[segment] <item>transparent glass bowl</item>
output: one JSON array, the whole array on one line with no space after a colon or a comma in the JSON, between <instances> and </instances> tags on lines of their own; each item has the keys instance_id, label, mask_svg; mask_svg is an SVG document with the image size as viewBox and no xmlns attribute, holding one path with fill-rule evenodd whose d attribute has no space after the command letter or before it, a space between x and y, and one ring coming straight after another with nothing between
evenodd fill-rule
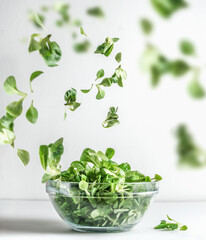
<instances>
[{"instance_id":1,"label":"transparent glass bowl","mask_svg":"<svg viewBox=\"0 0 206 240\"><path fill-rule=\"evenodd\" d=\"M54 181L49 181L46 185L46 190L54 207L61 218L71 227L76 231L89 232L114 232L127 231L137 224L142 218L148 207L153 196L158 193L159 183L157 182L127 183L122 184L110 183L88 183L88 192L80 189L79 187L79 183Z\"/></svg>"}]
</instances>

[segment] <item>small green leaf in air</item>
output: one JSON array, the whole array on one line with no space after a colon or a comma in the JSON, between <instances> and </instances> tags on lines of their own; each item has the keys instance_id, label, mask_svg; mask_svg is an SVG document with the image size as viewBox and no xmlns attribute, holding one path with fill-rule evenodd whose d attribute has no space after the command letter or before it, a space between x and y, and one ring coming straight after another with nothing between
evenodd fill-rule
<instances>
[{"instance_id":1,"label":"small green leaf in air","mask_svg":"<svg viewBox=\"0 0 206 240\"><path fill-rule=\"evenodd\" d=\"M15 77L13 76L8 76L3 85L5 91L8 95L12 95L15 94L19 95L23 97L26 97L27 95L27 94L22 92L17 89Z\"/></svg>"},{"instance_id":2,"label":"small green leaf in air","mask_svg":"<svg viewBox=\"0 0 206 240\"><path fill-rule=\"evenodd\" d=\"M103 99L105 95L105 91L101 89L99 85L97 84L96 83L97 90L98 88L98 94L97 92L96 99L98 100Z\"/></svg>"},{"instance_id":3,"label":"small green leaf in air","mask_svg":"<svg viewBox=\"0 0 206 240\"><path fill-rule=\"evenodd\" d=\"M122 53L120 52L116 54L115 59L119 64L121 62L122 54Z\"/></svg>"},{"instance_id":4,"label":"small green leaf in air","mask_svg":"<svg viewBox=\"0 0 206 240\"><path fill-rule=\"evenodd\" d=\"M26 117L28 121L34 124L35 124L38 118L38 113L37 109L33 106L33 99L30 106L31 107L27 110L26 115Z\"/></svg>"},{"instance_id":5,"label":"small green leaf in air","mask_svg":"<svg viewBox=\"0 0 206 240\"><path fill-rule=\"evenodd\" d=\"M9 104L6 108L6 112L10 114L11 116L15 118L21 115L23 109L22 104L22 103L24 99L25 98L21 98L19 101L15 101Z\"/></svg>"},{"instance_id":6,"label":"small green leaf in air","mask_svg":"<svg viewBox=\"0 0 206 240\"><path fill-rule=\"evenodd\" d=\"M36 78L44 72L41 71L36 71L32 73L30 77L30 91L33 92L32 85L31 87L31 82Z\"/></svg>"},{"instance_id":7,"label":"small green leaf in air","mask_svg":"<svg viewBox=\"0 0 206 240\"><path fill-rule=\"evenodd\" d=\"M81 92L86 93L90 92L91 88L92 90L93 85L94 84L92 84L90 89L81 89Z\"/></svg>"},{"instance_id":8,"label":"small green leaf in air","mask_svg":"<svg viewBox=\"0 0 206 240\"><path fill-rule=\"evenodd\" d=\"M180 49L183 54L188 55L195 55L195 48L192 42L191 42L187 40L182 40L180 43Z\"/></svg>"},{"instance_id":9,"label":"small green leaf in air","mask_svg":"<svg viewBox=\"0 0 206 240\"><path fill-rule=\"evenodd\" d=\"M86 36L87 38L87 35L83 29L84 28L80 27L80 32L81 34Z\"/></svg>"},{"instance_id":10,"label":"small green leaf in air","mask_svg":"<svg viewBox=\"0 0 206 240\"><path fill-rule=\"evenodd\" d=\"M96 77L96 79L94 80L96 80L104 76L104 71L105 70L101 69L97 72Z\"/></svg>"},{"instance_id":11,"label":"small green leaf in air","mask_svg":"<svg viewBox=\"0 0 206 240\"><path fill-rule=\"evenodd\" d=\"M120 117L117 115L118 107L117 108L113 107L110 107L109 111L107 115L107 117L103 123L102 124L103 127L105 128L109 128L119 124L120 123L118 119Z\"/></svg>"},{"instance_id":12,"label":"small green leaf in air","mask_svg":"<svg viewBox=\"0 0 206 240\"><path fill-rule=\"evenodd\" d=\"M153 29L153 24L152 23L149 19L143 18L140 20L140 25L142 29L142 32L146 35L152 34L151 33Z\"/></svg>"},{"instance_id":13,"label":"small green leaf in air","mask_svg":"<svg viewBox=\"0 0 206 240\"><path fill-rule=\"evenodd\" d=\"M29 153L25 150L21 149L17 149L17 154L20 159L24 165L24 166L28 165L30 158Z\"/></svg>"},{"instance_id":14,"label":"small green leaf in air","mask_svg":"<svg viewBox=\"0 0 206 240\"><path fill-rule=\"evenodd\" d=\"M98 6L96 7L94 7L87 9L87 14L91 16L99 18L103 18L105 14L104 13L102 9Z\"/></svg>"}]
</instances>

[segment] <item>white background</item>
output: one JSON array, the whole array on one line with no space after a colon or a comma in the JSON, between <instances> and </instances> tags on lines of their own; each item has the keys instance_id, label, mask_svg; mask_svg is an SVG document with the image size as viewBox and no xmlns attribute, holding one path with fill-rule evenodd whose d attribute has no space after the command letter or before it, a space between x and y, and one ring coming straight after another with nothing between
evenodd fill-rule
<instances>
[{"instance_id":1,"label":"white background","mask_svg":"<svg viewBox=\"0 0 206 240\"><path fill-rule=\"evenodd\" d=\"M6 105L18 97L7 96L2 87L7 76L12 75L16 77L18 89L29 92L29 78L32 71L41 70L45 73L33 82L34 93L29 95L24 104L24 112L15 122L16 141L14 150L9 146L0 146L0 199L48 199L44 187L41 183L41 178L43 174L38 155L38 148L40 144L48 144L63 136L65 149L62 161L63 169L68 167L71 161L79 159L82 151L87 147L104 151L108 146L116 149L115 160L119 162L129 162L133 168L151 176L158 172L163 178L157 200L166 201L206 201L206 170L181 170L177 168L177 158L175 152L175 143L174 130L179 123L187 123L194 135L196 140L206 149L206 100L196 101L189 98L186 91L186 85L192 76L188 74L185 78L177 79L165 77L157 89L151 89L149 82L149 77L139 70L139 59L147 40L142 34L138 24L138 19L147 15L155 24L155 30L151 40L170 58L179 58L178 43L181 38L190 38L197 47L198 58L187 60L204 66L206 62L206 33L205 29L206 15L206 0L190 1L190 8L181 11L174 15L169 21L164 20L155 13L148 1L132 0L128 1L118 0L109 1L77 0L71 2L71 15L82 20L84 29L92 43L90 53L81 55L73 52L72 46L73 42L71 36L72 32L71 27L57 28L53 22L58 18L53 12L48 14L46 25L48 32L41 32L45 35L51 33L52 39L58 42L61 47L63 54L58 67L48 68L38 53L27 53L28 42L21 42L24 37L28 38L33 33L38 31L27 21L27 13L29 9L38 10L41 4L51 4L55 1L46 0L24 1L0 0L0 116L4 114ZM82 103L81 107L74 112L68 112L68 118L64 121L64 92L72 87L78 90L89 88L95 77L96 72L101 68L105 69L106 76L110 76L118 65L114 59L115 54L120 51L123 53L122 67L127 71L128 76L123 88L116 86L106 89L106 95L104 99L99 101L95 99L96 89L85 95L78 93L77 98ZM93 54L96 46L103 42L106 36L120 38L109 58L99 55ZM105 118L110 106L119 106L120 125L110 129L104 129L100 124ZM25 113L29 106L32 99L39 112L39 120L34 126L26 120ZM87 7L101 5L106 14L106 18L102 20L86 16ZM28 166L24 167L16 155L16 148L24 148L30 152L31 160ZM206 76L203 72L202 81L206 87L205 77ZM79 34L79 41L85 38Z\"/></svg>"}]
</instances>

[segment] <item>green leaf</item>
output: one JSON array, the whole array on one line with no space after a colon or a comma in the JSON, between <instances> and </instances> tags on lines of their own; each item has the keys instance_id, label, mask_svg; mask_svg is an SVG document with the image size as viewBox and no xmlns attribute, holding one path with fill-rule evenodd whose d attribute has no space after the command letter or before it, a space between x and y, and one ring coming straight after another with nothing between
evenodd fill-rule
<instances>
[{"instance_id":1,"label":"green leaf","mask_svg":"<svg viewBox=\"0 0 206 240\"><path fill-rule=\"evenodd\" d=\"M47 173L45 173L42 178L42 181L40 182L45 183L50 180L54 177L54 175Z\"/></svg>"},{"instance_id":2,"label":"green leaf","mask_svg":"<svg viewBox=\"0 0 206 240\"><path fill-rule=\"evenodd\" d=\"M97 152L97 156L103 160L108 161L108 158L107 157L103 152L99 151Z\"/></svg>"},{"instance_id":3,"label":"green leaf","mask_svg":"<svg viewBox=\"0 0 206 240\"><path fill-rule=\"evenodd\" d=\"M108 57L111 53L112 51L114 46L114 42L116 42L120 39L118 38L111 38L107 37L105 40L105 42L98 46L94 53L106 55L104 56Z\"/></svg>"},{"instance_id":4,"label":"green leaf","mask_svg":"<svg viewBox=\"0 0 206 240\"><path fill-rule=\"evenodd\" d=\"M149 19L143 18L140 20L140 25L144 34L147 35L151 34L151 33L153 29L153 24L152 23Z\"/></svg>"},{"instance_id":5,"label":"green leaf","mask_svg":"<svg viewBox=\"0 0 206 240\"><path fill-rule=\"evenodd\" d=\"M77 19L73 20L73 25L77 27L80 27L82 24L81 20Z\"/></svg>"},{"instance_id":6,"label":"green leaf","mask_svg":"<svg viewBox=\"0 0 206 240\"><path fill-rule=\"evenodd\" d=\"M159 14L161 16L165 18L168 18L176 12L178 10L186 7L189 5L183 0L154 0L150 0L152 5L154 8Z\"/></svg>"},{"instance_id":7,"label":"green leaf","mask_svg":"<svg viewBox=\"0 0 206 240\"><path fill-rule=\"evenodd\" d=\"M98 85L101 85L105 87L110 87L112 83L110 78L104 78L100 84Z\"/></svg>"},{"instance_id":8,"label":"green leaf","mask_svg":"<svg viewBox=\"0 0 206 240\"><path fill-rule=\"evenodd\" d=\"M58 139L55 143L54 142L51 146L50 144L52 154L55 159L56 159L58 163L60 159L62 154L63 154L64 150L63 143L63 138Z\"/></svg>"},{"instance_id":9,"label":"green leaf","mask_svg":"<svg viewBox=\"0 0 206 240\"><path fill-rule=\"evenodd\" d=\"M115 151L113 148L107 148L105 155L106 155L108 159L112 159L113 155L114 157Z\"/></svg>"},{"instance_id":10,"label":"green leaf","mask_svg":"<svg viewBox=\"0 0 206 240\"><path fill-rule=\"evenodd\" d=\"M99 209L96 209L91 212L91 217L94 219L100 216L100 214L98 210Z\"/></svg>"},{"instance_id":11,"label":"green leaf","mask_svg":"<svg viewBox=\"0 0 206 240\"><path fill-rule=\"evenodd\" d=\"M103 123L102 124L103 127L106 128L112 127L119 124L120 123L118 119L120 117L117 115L118 107L117 108L113 107L110 107L109 111L107 115L107 117Z\"/></svg>"},{"instance_id":12,"label":"green leaf","mask_svg":"<svg viewBox=\"0 0 206 240\"><path fill-rule=\"evenodd\" d=\"M61 2L56 2L54 6L54 10L59 14L60 19L56 21L58 22L62 22L62 25L58 25L58 26L62 26L64 24L68 24L70 21L70 17L69 12L68 12L70 7L69 4Z\"/></svg>"},{"instance_id":13,"label":"green leaf","mask_svg":"<svg viewBox=\"0 0 206 240\"><path fill-rule=\"evenodd\" d=\"M98 88L98 94L97 92L96 99L98 100L103 99L105 95L105 91L101 89L99 85L97 84L96 83L97 90Z\"/></svg>"},{"instance_id":14,"label":"green leaf","mask_svg":"<svg viewBox=\"0 0 206 240\"><path fill-rule=\"evenodd\" d=\"M178 77L182 76L187 73L190 69L190 67L185 61L181 60L176 60L171 62L170 63L169 70L172 75L173 73L173 76Z\"/></svg>"},{"instance_id":15,"label":"green leaf","mask_svg":"<svg viewBox=\"0 0 206 240\"><path fill-rule=\"evenodd\" d=\"M192 42L191 42L187 40L182 40L180 43L180 50L183 54L188 55L195 55L195 48Z\"/></svg>"},{"instance_id":16,"label":"green leaf","mask_svg":"<svg viewBox=\"0 0 206 240\"><path fill-rule=\"evenodd\" d=\"M71 111L75 111L81 104L77 102L76 101L76 97L77 93L75 89L73 88L69 89L71 90L67 90L64 96L65 102L66 100L65 106L68 106Z\"/></svg>"},{"instance_id":17,"label":"green leaf","mask_svg":"<svg viewBox=\"0 0 206 240\"><path fill-rule=\"evenodd\" d=\"M97 156L95 151L89 148L88 148L84 149L84 150L80 158L80 161L84 163L89 162L94 164L94 165L99 167L101 164Z\"/></svg>"},{"instance_id":18,"label":"green leaf","mask_svg":"<svg viewBox=\"0 0 206 240\"><path fill-rule=\"evenodd\" d=\"M87 35L84 31L82 27L80 27L80 32L81 34L86 36L87 38Z\"/></svg>"},{"instance_id":19,"label":"green leaf","mask_svg":"<svg viewBox=\"0 0 206 240\"><path fill-rule=\"evenodd\" d=\"M97 6L98 7L94 7L87 9L87 14L91 16L99 18L103 18L104 17L104 13L102 9L101 8Z\"/></svg>"},{"instance_id":20,"label":"green leaf","mask_svg":"<svg viewBox=\"0 0 206 240\"><path fill-rule=\"evenodd\" d=\"M168 216L170 215L166 215L168 219L168 220L172 221L176 221Z\"/></svg>"},{"instance_id":21,"label":"green leaf","mask_svg":"<svg viewBox=\"0 0 206 240\"><path fill-rule=\"evenodd\" d=\"M41 71L36 71L32 73L30 77L30 91L33 92L32 85L31 87L31 82L36 78L44 72Z\"/></svg>"},{"instance_id":22,"label":"green leaf","mask_svg":"<svg viewBox=\"0 0 206 240\"><path fill-rule=\"evenodd\" d=\"M160 175L156 174L155 175L154 180L157 181L161 181L162 179L162 177Z\"/></svg>"},{"instance_id":23,"label":"green leaf","mask_svg":"<svg viewBox=\"0 0 206 240\"><path fill-rule=\"evenodd\" d=\"M115 42L119 41L119 38L112 38L113 42Z\"/></svg>"},{"instance_id":24,"label":"green leaf","mask_svg":"<svg viewBox=\"0 0 206 240\"><path fill-rule=\"evenodd\" d=\"M206 165L206 154L204 150L196 143L193 137L189 131L186 125L179 125L176 130L177 145L176 150L178 158L178 163L180 166L184 166L193 168L197 168L202 167Z\"/></svg>"},{"instance_id":25,"label":"green leaf","mask_svg":"<svg viewBox=\"0 0 206 240\"><path fill-rule=\"evenodd\" d=\"M191 81L188 86L188 92L189 94L192 98L201 99L205 97L205 91L201 84L200 84L198 80L195 79Z\"/></svg>"},{"instance_id":26,"label":"green leaf","mask_svg":"<svg viewBox=\"0 0 206 240\"><path fill-rule=\"evenodd\" d=\"M115 59L119 64L121 62L122 54L122 53L120 52L116 54Z\"/></svg>"},{"instance_id":27,"label":"green leaf","mask_svg":"<svg viewBox=\"0 0 206 240\"><path fill-rule=\"evenodd\" d=\"M14 139L15 141L15 136L14 132L8 129L4 128L0 130L0 145L7 144L11 144L13 147Z\"/></svg>"},{"instance_id":28,"label":"green leaf","mask_svg":"<svg viewBox=\"0 0 206 240\"><path fill-rule=\"evenodd\" d=\"M80 189L84 191L86 191L88 187L88 183L85 181L80 181L79 186Z\"/></svg>"},{"instance_id":29,"label":"green leaf","mask_svg":"<svg viewBox=\"0 0 206 240\"><path fill-rule=\"evenodd\" d=\"M84 42L75 43L73 46L74 51L78 53L84 53L88 51L91 45L91 43L87 40L82 41Z\"/></svg>"},{"instance_id":30,"label":"green leaf","mask_svg":"<svg viewBox=\"0 0 206 240\"><path fill-rule=\"evenodd\" d=\"M40 47L39 51L45 62L49 67L53 67L58 66L57 63L58 62L60 61L62 53L61 54L61 50L58 44L54 41L50 41L50 39L51 35L49 35L47 36L41 40L40 45L41 43L41 49Z\"/></svg>"},{"instance_id":31,"label":"green leaf","mask_svg":"<svg viewBox=\"0 0 206 240\"><path fill-rule=\"evenodd\" d=\"M43 23L45 20L44 16L40 14L36 13L34 13L33 16L33 20L34 24L38 27L40 27L46 31L46 29Z\"/></svg>"},{"instance_id":32,"label":"green leaf","mask_svg":"<svg viewBox=\"0 0 206 240\"><path fill-rule=\"evenodd\" d=\"M29 153L25 150L21 149L17 149L17 154L20 159L24 165L25 167L29 162L30 158Z\"/></svg>"},{"instance_id":33,"label":"green leaf","mask_svg":"<svg viewBox=\"0 0 206 240\"><path fill-rule=\"evenodd\" d=\"M44 26L45 18L42 14L38 13L31 12L29 16L30 21L32 22L35 27L44 29L45 31L46 29Z\"/></svg>"},{"instance_id":34,"label":"green leaf","mask_svg":"<svg viewBox=\"0 0 206 240\"><path fill-rule=\"evenodd\" d=\"M18 95L25 97L27 96L27 94L22 92L17 89L15 77L13 76L8 76L3 85L4 89L5 92L9 95L17 94Z\"/></svg>"},{"instance_id":35,"label":"green leaf","mask_svg":"<svg viewBox=\"0 0 206 240\"><path fill-rule=\"evenodd\" d=\"M28 51L30 52L37 51L41 49L41 45L39 40L38 42L35 38L40 36L40 34L32 34L30 38L30 41Z\"/></svg>"},{"instance_id":36,"label":"green leaf","mask_svg":"<svg viewBox=\"0 0 206 240\"><path fill-rule=\"evenodd\" d=\"M22 104L22 103L24 99L25 98L20 99L19 101L15 101L9 104L6 108L7 113L8 113L13 117L15 118L21 115L23 109Z\"/></svg>"},{"instance_id":37,"label":"green leaf","mask_svg":"<svg viewBox=\"0 0 206 240\"><path fill-rule=\"evenodd\" d=\"M78 171L82 171L86 169L85 168L83 164L81 163L83 162L77 161L73 161L70 166L71 167L72 167L78 170Z\"/></svg>"},{"instance_id":38,"label":"green leaf","mask_svg":"<svg viewBox=\"0 0 206 240\"><path fill-rule=\"evenodd\" d=\"M172 219L167 215L168 220L172 221L172 223L170 222L166 222L165 220L161 220L161 223L154 228L157 229L164 229L170 231L178 229L181 230L187 230L187 226L185 225L181 226L181 224L176 221L177 220ZM174 222L176 223L173 223Z\"/></svg>"},{"instance_id":39,"label":"green leaf","mask_svg":"<svg viewBox=\"0 0 206 240\"><path fill-rule=\"evenodd\" d=\"M5 116L4 114L4 116L0 118L0 131L5 128L6 129L11 130L9 131L13 131L14 124L14 120L15 118L10 115L9 115L7 112Z\"/></svg>"},{"instance_id":40,"label":"green leaf","mask_svg":"<svg viewBox=\"0 0 206 240\"><path fill-rule=\"evenodd\" d=\"M26 117L28 121L34 124L34 122L35 124L38 118L38 113L37 109L33 106L33 99L30 106L31 107L27 110L26 114Z\"/></svg>"},{"instance_id":41,"label":"green leaf","mask_svg":"<svg viewBox=\"0 0 206 240\"><path fill-rule=\"evenodd\" d=\"M96 80L103 77L104 75L104 71L105 70L101 69L97 72L96 77L96 79L94 80Z\"/></svg>"},{"instance_id":42,"label":"green leaf","mask_svg":"<svg viewBox=\"0 0 206 240\"><path fill-rule=\"evenodd\" d=\"M72 88L69 90L67 90L64 96L64 100L68 103L66 104L71 103L76 101L76 97L77 93L76 89Z\"/></svg>"},{"instance_id":43,"label":"green leaf","mask_svg":"<svg viewBox=\"0 0 206 240\"><path fill-rule=\"evenodd\" d=\"M40 161L43 168L45 171L47 168L48 154L48 146L44 145L42 145L39 147L39 151Z\"/></svg>"},{"instance_id":44,"label":"green leaf","mask_svg":"<svg viewBox=\"0 0 206 240\"><path fill-rule=\"evenodd\" d=\"M81 89L81 90L83 93L87 93L90 92L91 88L92 90L93 85L94 84L92 84L90 89L84 89L86 90Z\"/></svg>"},{"instance_id":45,"label":"green leaf","mask_svg":"<svg viewBox=\"0 0 206 240\"><path fill-rule=\"evenodd\" d=\"M188 229L186 225L184 225L180 227L180 230L185 231Z\"/></svg>"},{"instance_id":46,"label":"green leaf","mask_svg":"<svg viewBox=\"0 0 206 240\"><path fill-rule=\"evenodd\" d=\"M127 172L131 170L131 166L127 163L123 163L117 166L120 168L125 172Z\"/></svg>"}]
</instances>

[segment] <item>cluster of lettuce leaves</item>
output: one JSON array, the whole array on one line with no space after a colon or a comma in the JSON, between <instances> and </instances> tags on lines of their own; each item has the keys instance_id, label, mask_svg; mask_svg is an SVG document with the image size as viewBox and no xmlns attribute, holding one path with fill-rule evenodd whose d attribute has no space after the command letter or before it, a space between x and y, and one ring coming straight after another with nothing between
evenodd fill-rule
<instances>
[{"instance_id":1,"label":"cluster of lettuce leaves","mask_svg":"<svg viewBox=\"0 0 206 240\"><path fill-rule=\"evenodd\" d=\"M123 225L134 224L142 217L150 202L152 195L133 195L134 191L143 193L148 190L144 184L137 185L128 183L143 183L147 182L151 183L151 191L155 186L155 181L158 181L162 179L159 175L155 174L155 176L152 180L149 176L146 176L138 171L132 171L130 165L126 163L119 164L111 159L115 153L115 149L108 148L105 153L99 151L97 152L89 148L84 149L80 159L71 163L69 168L65 171L61 171L60 159L64 151L63 142L63 138L60 138L54 143L47 145L41 145L39 149L40 160L45 173L41 181L44 183L50 180L54 180L53 182L49 181L48 185L52 186L52 183L57 192L52 198L61 216L64 216L70 223L83 225L84 226L96 226L109 227ZM70 191L69 195L61 192L63 184L64 182L74 183L70 189L65 185L65 191Z\"/></svg>"},{"instance_id":2,"label":"cluster of lettuce leaves","mask_svg":"<svg viewBox=\"0 0 206 240\"><path fill-rule=\"evenodd\" d=\"M14 123L17 118L22 114L23 110L23 103L28 94L23 92L18 89L15 77L13 76L8 76L4 82L3 87L5 92L9 95L16 95L21 97L16 101L12 102L6 106L6 113L0 119L0 145L11 145L14 149L14 143L16 136L15 137L14 127ZM33 100L32 100L30 106L26 112L25 116L28 121L33 124L37 123L38 117L38 110L34 107ZM24 165L28 165L30 157L29 154L26 150L22 149L17 149L17 154L20 159ZM36 71L31 74L29 81L29 85L32 93L33 91L31 84L33 80L43 73L42 71Z\"/></svg>"},{"instance_id":3,"label":"cluster of lettuce leaves","mask_svg":"<svg viewBox=\"0 0 206 240\"><path fill-rule=\"evenodd\" d=\"M180 223L173 219L171 219L167 214L167 220L168 218L169 222L165 220L161 220L160 224L155 227L154 228L154 229L158 229L163 230L172 231L178 229L182 231L183 231L187 230L187 226Z\"/></svg>"},{"instance_id":4,"label":"cluster of lettuce leaves","mask_svg":"<svg viewBox=\"0 0 206 240\"><path fill-rule=\"evenodd\" d=\"M75 41L73 45L73 48L76 53L84 53L88 51L90 49L91 45L90 41L87 40L79 41L76 40L77 36L77 28L78 28L82 25L82 21L78 18L74 18L70 12L71 6L70 4L63 2L58 1L54 4L50 5L45 5L40 8L41 9L36 12L31 10L29 12L29 19L33 26L39 30L42 29L46 30L45 26L44 25L47 19L47 15L46 17L47 12L55 12L58 17L55 21L55 25L60 28L64 27L68 27L73 30L72 31L72 37ZM91 7L86 10L86 12L89 16L97 18L102 18L105 16L104 12L101 7L97 6L93 7ZM88 35L83 34L86 36Z\"/></svg>"},{"instance_id":5,"label":"cluster of lettuce leaves","mask_svg":"<svg viewBox=\"0 0 206 240\"><path fill-rule=\"evenodd\" d=\"M97 90L96 99L99 100L103 99L105 96L105 90L101 88L103 87L107 87L106 88L110 87L115 84L119 86L119 87L123 87L123 81L127 78L127 74L125 70L123 70L120 64L114 71L115 72L111 75L113 76L103 78L105 74L104 68L97 71L96 76L95 83L92 83L90 88L88 89L81 89L81 92L85 94L89 93L93 88L94 84L96 86ZM112 53L114 46L115 42L116 42L120 39L118 38L111 38L107 37L103 43L98 46L94 53L97 54L101 54L107 57ZM72 88L65 92L64 99L66 101L65 106L71 110L71 111L75 111L81 104L76 101L77 91L76 89ZM116 108L111 106L107 114L107 118L105 120L101 125L105 128L109 128L114 126L120 123L118 119L119 117L117 114L118 107ZM117 63L120 63L122 59L122 54L123 53L119 52L115 55L115 59ZM87 36L82 27L80 29L80 33L86 36ZM66 110L65 109L65 113L64 120L67 116Z\"/></svg>"}]
</instances>

